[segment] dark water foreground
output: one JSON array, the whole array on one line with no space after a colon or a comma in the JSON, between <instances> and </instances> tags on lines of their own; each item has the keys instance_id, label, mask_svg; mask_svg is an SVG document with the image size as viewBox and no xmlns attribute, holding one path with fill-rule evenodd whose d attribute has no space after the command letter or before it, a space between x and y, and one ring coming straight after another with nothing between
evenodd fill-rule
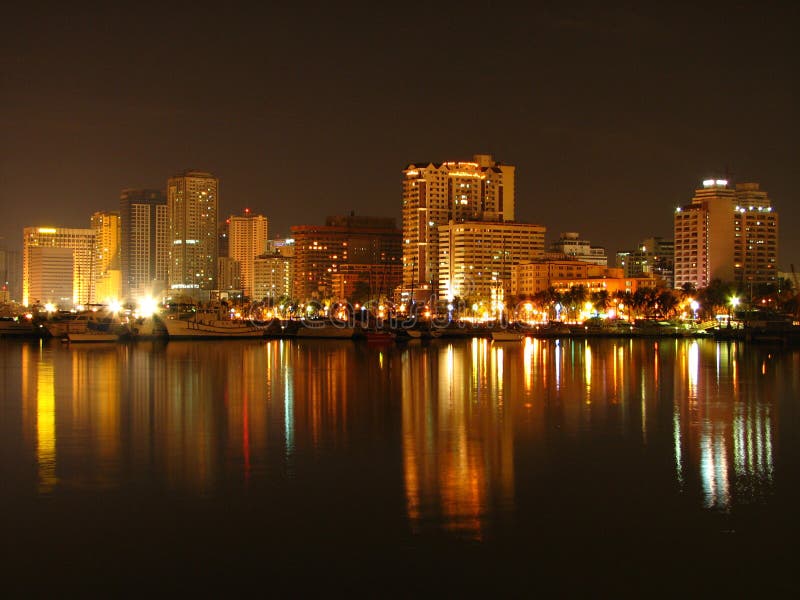
<instances>
[{"instance_id":1,"label":"dark water foreground","mask_svg":"<svg viewBox=\"0 0 800 600\"><path fill-rule=\"evenodd\" d=\"M521 344L474 340L386 346L346 341L209 342L66 347L56 342L0 342L0 512L3 589L19 595L210 593L230 595L254 586L259 594L405 596L557 593L561 595L668 592L689 595L797 593L800 520L800 351L707 340L529 340Z\"/></svg>"}]
</instances>

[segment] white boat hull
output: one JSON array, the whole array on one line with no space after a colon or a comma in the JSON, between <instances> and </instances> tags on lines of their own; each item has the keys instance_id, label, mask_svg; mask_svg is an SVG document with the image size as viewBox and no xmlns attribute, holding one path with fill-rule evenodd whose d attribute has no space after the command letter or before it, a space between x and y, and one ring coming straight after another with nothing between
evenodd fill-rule
<instances>
[{"instance_id":1,"label":"white boat hull","mask_svg":"<svg viewBox=\"0 0 800 600\"><path fill-rule=\"evenodd\" d=\"M163 320L169 339L245 339L264 338L265 330L246 321L177 319L167 318Z\"/></svg>"}]
</instances>

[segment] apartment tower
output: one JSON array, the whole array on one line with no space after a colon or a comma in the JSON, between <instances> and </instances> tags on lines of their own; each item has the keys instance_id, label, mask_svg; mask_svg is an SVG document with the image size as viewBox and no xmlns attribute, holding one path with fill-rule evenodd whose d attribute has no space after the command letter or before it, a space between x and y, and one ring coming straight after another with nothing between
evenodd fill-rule
<instances>
[{"instance_id":1,"label":"apartment tower","mask_svg":"<svg viewBox=\"0 0 800 600\"><path fill-rule=\"evenodd\" d=\"M120 261L121 235L120 212L99 211L92 214L90 221L91 227L95 232L93 266L94 270L93 277L94 292L93 296L96 302L107 303L121 299L122 287Z\"/></svg>"},{"instance_id":2,"label":"apartment tower","mask_svg":"<svg viewBox=\"0 0 800 600\"><path fill-rule=\"evenodd\" d=\"M241 216L231 216L228 220L228 232L229 256L240 263L240 272L241 288L244 296L252 299L254 292L254 261L256 257L262 255L266 252L268 243L268 219L262 215L251 215L249 209L245 209L245 214Z\"/></svg>"},{"instance_id":3,"label":"apartment tower","mask_svg":"<svg viewBox=\"0 0 800 600\"><path fill-rule=\"evenodd\" d=\"M188 170L169 179L167 185L167 197L169 228L168 242L170 255L169 272L169 288L176 292L182 291L192 296L200 296L200 290L212 290L217 287L216 274L218 251L218 226L219 180L210 173L199 171Z\"/></svg>"},{"instance_id":4,"label":"apartment tower","mask_svg":"<svg viewBox=\"0 0 800 600\"><path fill-rule=\"evenodd\" d=\"M143 297L160 294L167 285L169 262L169 247L168 243L169 229L166 198L163 190L141 189L124 189L120 195L121 239L120 261L122 272L122 297L129 300L137 300Z\"/></svg>"}]
</instances>

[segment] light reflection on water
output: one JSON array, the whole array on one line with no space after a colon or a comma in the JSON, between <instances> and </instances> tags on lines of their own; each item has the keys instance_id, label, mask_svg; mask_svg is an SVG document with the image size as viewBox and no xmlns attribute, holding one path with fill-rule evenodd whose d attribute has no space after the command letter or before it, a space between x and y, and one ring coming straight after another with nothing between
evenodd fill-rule
<instances>
[{"instance_id":1,"label":"light reflection on water","mask_svg":"<svg viewBox=\"0 0 800 600\"><path fill-rule=\"evenodd\" d=\"M4 418L1 434L19 442L35 467L35 494L56 496L62 491L155 487L207 496L260 485L279 486L318 477L312 466L355 453L367 461L372 450L385 447L401 459L375 466L397 483L411 531L441 530L472 539L484 539L491 521L527 508L520 504L520 488L536 487L518 459L529 454L557 471L562 450L590 445L596 461L608 460L603 439L623 443L633 452L652 446L660 457L667 453L674 493L697 495L697 505L726 512L736 503L762 502L770 496L775 479L777 401L798 389L797 352L775 353L700 340L560 341L530 339L514 344L475 340L377 347L351 342L266 341L260 342L139 344L134 346L62 347L54 343L10 343L0 347L7 382L0 398L4 415L19 414L19 420ZM661 476L654 461L653 478Z\"/></svg>"}]
</instances>

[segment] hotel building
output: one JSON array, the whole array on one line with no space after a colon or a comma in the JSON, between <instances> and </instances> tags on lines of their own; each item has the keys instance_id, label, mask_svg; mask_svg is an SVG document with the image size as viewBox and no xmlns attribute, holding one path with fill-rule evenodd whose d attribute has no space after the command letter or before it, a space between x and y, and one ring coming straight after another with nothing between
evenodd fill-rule
<instances>
[{"instance_id":1,"label":"hotel building","mask_svg":"<svg viewBox=\"0 0 800 600\"><path fill-rule=\"evenodd\" d=\"M438 228L439 262L438 266L439 296L450 301L456 296L469 301L492 300L502 300L505 290L509 290L512 266L523 262L529 262L544 255L545 227L540 225L508 222L463 221L449 223Z\"/></svg>"},{"instance_id":2,"label":"hotel building","mask_svg":"<svg viewBox=\"0 0 800 600\"><path fill-rule=\"evenodd\" d=\"M440 289L439 264L439 228L460 221L487 221L502 222L514 220L515 206L515 166L498 163L489 155L475 155L473 161L455 161L439 163L425 162L410 163L403 171L402 215L403 257L402 297L408 299L419 292L428 296Z\"/></svg>"},{"instance_id":3,"label":"hotel building","mask_svg":"<svg viewBox=\"0 0 800 600\"><path fill-rule=\"evenodd\" d=\"M167 202L163 191L146 189L124 189L120 196L121 238L122 297L133 300L150 295L158 295L165 289L168 277L170 247L168 243L169 229Z\"/></svg>"},{"instance_id":4,"label":"hotel building","mask_svg":"<svg viewBox=\"0 0 800 600\"><path fill-rule=\"evenodd\" d=\"M48 290L48 285L43 281L53 269L62 269L62 278L72 281L71 292L67 295L59 282L57 291L48 294L56 294L59 306L66 309L78 304L89 304L94 302L93 287L95 233L94 229L38 227L26 227L23 231L23 304L27 306L34 302L44 303L48 300L42 298L42 290ZM71 269L67 267L67 252L55 252L32 250L36 248L56 248L70 251L72 256Z\"/></svg>"},{"instance_id":5,"label":"hotel building","mask_svg":"<svg viewBox=\"0 0 800 600\"><path fill-rule=\"evenodd\" d=\"M241 288L245 297L253 297L254 291L254 261L256 257L266 253L268 241L268 219L262 215L251 215L249 209L245 209L245 214L241 216L231 216L228 220L228 256L240 263Z\"/></svg>"},{"instance_id":6,"label":"hotel building","mask_svg":"<svg viewBox=\"0 0 800 600\"><path fill-rule=\"evenodd\" d=\"M122 291L122 278L120 266L121 229L120 222L120 214L116 212L101 212L93 213L90 220L91 226L95 233L93 266L94 270L93 278L94 290L93 299L99 303L107 303L120 300Z\"/></svg>"},{"instance_id":7,"label":"hotel building","mask_svg":"<svg viewBox=\"0 0 800 600\"><path fill-rule=\"evenodd\" d=\"M696 190L691 204L677 208L674 218L675 250L675 287L679 288L688 283L699 289L707 287L713 279L743 283L775 283L777 279L778 235L778 215L772 208L769 198L755 183L742 183L733 188L724 179L711 179L703 181L703 187Z\"/></svg>"},{"instance_id":8,"label":"hotel building","mask_svg":"<svg viewBox=\"0 0 800 600\"><path fill-rule=\"evenodd\" d=\"M169 270L169 288L174 291L182 291L193 296L200 296L199 290L212 290L217 288L216 274L218 251L218 227L219 181L211 173L189 170L169 179L167 186L167 202L168 206L170 259Z\"/></svg>"}]
</instances>

